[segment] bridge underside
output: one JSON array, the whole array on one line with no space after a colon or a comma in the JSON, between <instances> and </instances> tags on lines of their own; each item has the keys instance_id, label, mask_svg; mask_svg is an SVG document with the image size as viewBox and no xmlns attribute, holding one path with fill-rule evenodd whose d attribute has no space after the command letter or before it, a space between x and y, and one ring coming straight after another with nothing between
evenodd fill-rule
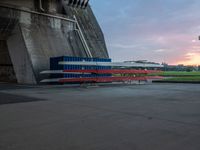
<instances>
[{"instance_id":1,"label":"bridge underside","mask_svg":"<svg viewBox=\"0 0 200 150\"><path fill-rule=\"evenodd\" d=\"M105 58L109 58L103 34L89 5L86 8L70 6L67 2L60 2L52 0L51 3L47 1L40 6L36 7L37 2L32 0L26 1L26 2L22 0L18 3L11 0L0 2L0 81L5 81L16 82L24 84L37 84L40 80L40 71L47 70L49 69L49 57L66 56L88 57ZM38 9L42 6L45 11ZM88 51L90 51L91 56L88 56ZM21 1L23 7L19 6ZM77 23L74 19L74 15L77 20ZM78 23L79 28L76 27Z\"/></svg>"}]
</instances>

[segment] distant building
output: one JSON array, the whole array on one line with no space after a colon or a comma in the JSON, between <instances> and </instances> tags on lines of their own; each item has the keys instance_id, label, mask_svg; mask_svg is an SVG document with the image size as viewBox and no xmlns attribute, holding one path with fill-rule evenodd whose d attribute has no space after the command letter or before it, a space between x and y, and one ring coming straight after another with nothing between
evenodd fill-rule
<instances>
[{"instance_id":1,"label":"distant building","mask_svg":"<svg viewBox=\"0 0 200 150\"><path fill-rule=\"evenodd\" d=\"M125 63L129 62L127 63L138 63L151 64L155 64L160 65L160 63L152 62L147 61L149 60L137 60L135 61L124 61Z\"/></svg>"},{"instance_id":2,"label":"distant building","mask_svg":"<svg viewBox=\"0 0 200 150\"><path fill-rule=\"evenodd\" d=\"M138 60L134 61L124 61L124 63L135 63L144 64L145 65L146 64L148 66L144 68L146 69L151 70L149 69L154 70L161 70L159 69L163 67L160 67L161 64L159 63L154 62L150 62L147 60ZM154 65L154 66L158 65L159 67L149 67L150 65ZM145 67L139 68L141 67L137 67L137 69L145 69L143 68Z\"/></svg>"}]
</instances>

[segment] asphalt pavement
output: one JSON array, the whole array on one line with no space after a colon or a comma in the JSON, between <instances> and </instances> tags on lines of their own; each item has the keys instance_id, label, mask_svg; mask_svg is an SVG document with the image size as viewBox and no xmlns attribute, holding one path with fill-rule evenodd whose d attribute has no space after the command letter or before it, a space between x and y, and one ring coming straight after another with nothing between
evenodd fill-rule
<instances>
[{"instance_id":1,"label":"asphalt pavement","mask_svg":"<svg viewBox=\"0 0 200 150\"><path fill-rule=\"evenodd\" d=\"M200 84L160 84L154 83L145 85L116 85L80 87L60 86L33 86L0 84L0 150L200 150Z\"/></svg>"}]
</instances>

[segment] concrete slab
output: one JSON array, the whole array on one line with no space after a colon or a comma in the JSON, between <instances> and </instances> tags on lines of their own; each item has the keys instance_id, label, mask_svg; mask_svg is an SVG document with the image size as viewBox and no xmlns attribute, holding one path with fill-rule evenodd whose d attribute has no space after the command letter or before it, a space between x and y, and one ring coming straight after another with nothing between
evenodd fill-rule
<instances>
[{"instance_id":1,"label":"concrete slab","mask_svg":"<svg viewBox=\"0 0 200 150\"><path fill-rule=\"evenodd\" d=\"M148 85L116 86L105 86L81 88L77 87L72 88L65 86L41 86L30 88L1 88L0 95L12 94L17 95L23 99L26 97L44 99L48 101L42 101L25 103L21 103L9 105L0 105L0 149L5 150L59 150L119 150L174 150L200 150L200 85L188 84L150 84Z\"/></svg>"}]
</instances>

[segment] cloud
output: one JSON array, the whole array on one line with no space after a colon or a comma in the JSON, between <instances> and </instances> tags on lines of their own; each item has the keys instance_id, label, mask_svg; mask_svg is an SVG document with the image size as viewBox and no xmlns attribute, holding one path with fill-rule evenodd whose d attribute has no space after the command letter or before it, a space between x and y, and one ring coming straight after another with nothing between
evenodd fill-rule
<instances>
[{"instance_id":1,"label":"cloud","mask_svg":"<svg viewBox=\"0 0 200 150\"><path fill-rule=\"evenodd\" d=\"M186 54L185 55L185 60L184 61L180 61L178 62L179 64L194 65L199 65L200 55L200 53L194 53L190 52Z\"/></svg>"},{"instance_id":2,"label":"cloud","mask_svg":"<svg viewBox=\"0 0 200 150\"><path fill-rule=\"evenodd\" d=\"M139 47L141 45L133 44L132 45L126 44L109 44L110 47L119 48L127 49L131 49Z\"/></svg>"},{"instance_id":3,"label":"cloud","mask_svg":"<svg viewBox=\"0 0 200 150\"><path fill-rule=\"evenodd\" d=\"M157 52L165 52L167 50L165 49L158 49L153 51Z\"/></svg>"},{"instance_id":4,"label":"cloud","mask_svg":"<svg viewBox=\"0 0 200 150\"><path fill-rule=\"evenodd\" d=\"M195 43L197 42L197 40L193 40L190 42Z\"/></svg>"},{"instance_id":5,"label":"cloud","mask_svg":"<svg viewBox=\"0 0 200 150\"><path fill-rule=\"evenodd\" d=\"M198 54L200 49L200 41L198 41L198 37L200 34L200 10L199 8L200 4L200 0L161 0L163 1L153 0L149 1L145 0L128 0L124 1L118 0L109 0L109 4L107 0L97 1L99 0L93 0L91 2L96 15L102 27L111 57L119 60L123 59L125 60L134 57L141 59L145 58L146 59L160 62L165 61L169 63L175 63L186 60L186 54L193 53ZM191 59L196 59L196 57L191 57ZM200 58L199 61L200 64Z\"/></svg>"}]
</instances>

